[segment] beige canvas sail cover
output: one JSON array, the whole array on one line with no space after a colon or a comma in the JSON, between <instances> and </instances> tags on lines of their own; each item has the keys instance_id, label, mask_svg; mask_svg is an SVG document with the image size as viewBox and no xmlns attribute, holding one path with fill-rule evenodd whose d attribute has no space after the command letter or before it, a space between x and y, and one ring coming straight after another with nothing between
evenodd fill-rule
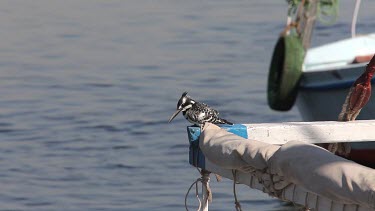
<instances>
[{"instance_id":1,"label":"beige canvas sail cover","mask_svg":"<svg viewBox=\"0 0 375 211\"><path fill-rule=\"evenodd\" d=\"M281 146L268 144L260 141L245 139L209 123L205 125L200 138L200 147L206 158L211 162L225 169L233 169L250 173L258 177L266 187L271 195L282 198L280 194L284 190L291 185L296 185L316 195L325 197L335 202L346 204L355 204L362 208L375 209L375 172L374 170L337 156L320 147L302 142L298 141L289 142Z\"/></svg>"}]
</instances>

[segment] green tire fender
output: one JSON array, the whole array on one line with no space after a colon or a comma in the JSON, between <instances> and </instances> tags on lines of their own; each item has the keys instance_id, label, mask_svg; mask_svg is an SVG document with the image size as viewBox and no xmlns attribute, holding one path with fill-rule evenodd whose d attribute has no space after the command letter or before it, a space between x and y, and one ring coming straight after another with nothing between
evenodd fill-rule
<instances>
[{"instance_id":1,"label":"green tire fender","mask_svg":"<svg viewBox=\"0 0 375 211\"><path fill-rule=\"evenodd\" d=\"M300 39L295 35L289 34L291 35L281 36L277 42L273 54L269 70L267 91L268 103L269 107L274 110L281 111L286 111L290 110L293 106L295 102L298 92L298 88L300 79L302 75L302 68L305 52Z\"/></svg>"}]
</instances>

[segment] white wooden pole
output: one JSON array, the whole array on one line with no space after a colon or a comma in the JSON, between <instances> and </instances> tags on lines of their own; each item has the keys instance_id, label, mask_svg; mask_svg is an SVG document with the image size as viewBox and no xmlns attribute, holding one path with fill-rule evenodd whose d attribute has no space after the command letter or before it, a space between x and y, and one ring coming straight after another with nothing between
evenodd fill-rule
<instances>
[{"instance_id":1,"label":"white wooden pole","mask_svg":"<svg viewBox=\"0 0 375 211\"><path fill-rule=\"evenodd\" d=\"M272 144L284 144L288 142L297 140L315 144L316 143L348 142L368 142L375 141L375 120L358 120L354 121L344 122L337 121L303 122L292 122L272 123L250 124L246 124L248 139L256 140Z\"/></svg>"},{"instance_id":2,"label":"white wooden pole","mask_svg":"<svg viewBox=\"0 0 375 211\"><path fill-rule=\"evenodd\" d=\"M203 200L202 211L208 211L208 203L209 205L208 198L208 192L206 187L205 186L201 186L203 187Z\"/></svg>"},{"instance_id":3,"label":"white wooden pole","mask_svg":"<svg viewBox=\"0 0 375 211\"><path fill-rule=\"evenodd\" d=\"M202 178L201 177L202 181L202 211L208 211L208 206L212 199L212 195L211 191L209 187L210 177L210 172L206 170L202 170L201 172Z\"/></svg>"}]
</instances>

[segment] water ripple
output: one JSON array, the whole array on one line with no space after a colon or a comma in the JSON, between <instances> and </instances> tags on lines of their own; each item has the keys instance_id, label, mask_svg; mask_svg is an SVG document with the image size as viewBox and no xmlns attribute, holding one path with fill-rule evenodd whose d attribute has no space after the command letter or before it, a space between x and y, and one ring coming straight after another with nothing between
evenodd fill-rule
<instances>
[{"instance_id":1,"label":"water ripple","mask_svg":"<svg viewBox=\"0 0 375 211\"><path fill-rule=\"evenodd\" d=\"M115 86L113 85L115 84L101 83L87 83L84 85L91 87L106 88Z\"/></svg>"},{"instance_id":2,"label":"water ripple","mask_svg":"<svg viewBox=\"0 0 375 211\"><path fill-rule=\"evenodd\" d=\"M129 169L131 170L143 168L143 167L138 166L134 166L122 164L110 164L106 166L106 168L111 169Z\"/></svg>"},{"instance_id":3,"label":"water ripple","mask_svg":"<svg viewBox=\"0 0 375 211\"><path fill-rule=\"evenodd\" d=\"M124 129L111 125L96 125L94 126L88 126L78 127L81 129L97 130L101 130L109 132L120 132L124 131Z\"/></svg>"},{"instance_id":4,"label":"water ripple","mask_svg":"<svg viewBox=\"0 0 375 211\"><path fill-rule=\"evenodd\" d=\"M119 146L113 146L112 149L117 150L122 150L133 149L137 148L134 146L123 145Z\"/></svg>"}]
</instances>

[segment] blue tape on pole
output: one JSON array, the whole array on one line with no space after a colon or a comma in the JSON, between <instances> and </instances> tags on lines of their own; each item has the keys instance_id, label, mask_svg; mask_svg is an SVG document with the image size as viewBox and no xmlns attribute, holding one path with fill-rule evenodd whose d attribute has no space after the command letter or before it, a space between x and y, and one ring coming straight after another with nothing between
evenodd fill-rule
<instances>
[{"instance_id":1,"label":"blue tape on pole","mask_svg":"<svg viewBox=\"0 0 375 211\"><path fill-rule=\"evenodd\" d=\"M189 149L189 163L194 166L200 168L205 169L205 158L202 152L199 147L199 137L201 133L200 128L195 126L188 126L187 129L190 146ZM247 127L244 125L238 124L234 124L236 125L226 125L221 127L229 132L233 133L244 138L247 138Z\"/></svg>"},{"instance_id":2,"label":"blue tape on pole","mask_svg":"<svg viewBox=\"0 0 375 211\"><path fill-rule=\"evenodd\" d=\"M188 136L190 145L189 150L189 163L194 166L197 167L204 169L205 165L204 159L205 160L204 156L199 147L199 137L201 133L200 128L195 126L190 126L188 127L187 128Z\"/></svg>"},{"instance_id":3,"label":"blue tape on pole","mask_svg":"<svg viewBox=\"0 0 375 211\"><path fill-rule=\"evenodd\" d=\"M226 125L221 127L222 128L227 130L227 131L242 137L247 139L248 137L247 131L247 127L244 125L240 124L236 124L231 126L230 125Z\"/></svg>"}]
</instances>

